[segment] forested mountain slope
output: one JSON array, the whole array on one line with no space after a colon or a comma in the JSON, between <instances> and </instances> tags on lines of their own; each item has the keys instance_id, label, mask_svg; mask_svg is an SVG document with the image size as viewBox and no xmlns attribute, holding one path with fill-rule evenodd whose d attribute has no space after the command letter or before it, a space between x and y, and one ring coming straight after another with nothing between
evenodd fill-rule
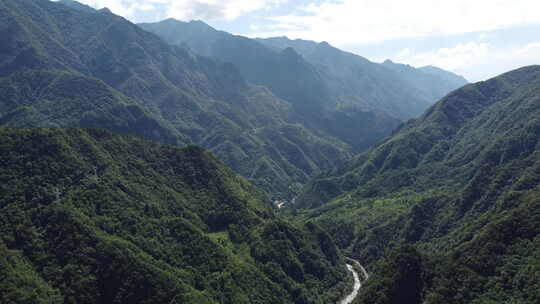
<instances>
[{"instance_id":1,"label":"forested mountain slope","mask_svg":"<svg viewBox=\"0 0 540 304\"><path fill-rule=\"evenodd\" d=\"M339 245L365 261L376 261L385 255L385 249L414 243L418 249L404 248L384 263L384 276L373 282L372 293L366 292L367 303L398 303L399 293L406 289L414 290L414 299L407 303L436 303L442 299L449 303L488 303L517 299L527 303L538 302L537 281L528 278L537 277L539 267L538 260L540 182L540 66L530 66L513 71L487 81L469 85L450 94L431 108L419 119L409 122L391 137L342 168L329 172L312 182L299 201L299 207L309 207L298 212L307 218L314 219L332 231ZM395 268L395 263L411 267Z\"/></svg>"},{"instance_id":2,"label":"forested mountain slope","mask_svg":"<svg viewBox=\"0 0 540 304\"><path fill-rule=\"evenodd\" d=\"M328 235L313 224L295 226L274 217L271 205L259 191L235 174L209 153L197 147L177 148L135 138L118 136L101 130L63 129L20 129L0 128L0 303L305 303L326 303L336 301L349 286L344 260Z\"/></svg>"},{"instance_id":3,"label":"forested mountain slope","mask_svg":"<svg viewBox=\"0 0 540 304\"><path fill-rule=\"evenodd\" d=\"M126 134L135 135L170 144L194 143L208 148L235 170L277 198L292 197L297 186L322 169L336 166L349 157L351 149L343 142L304 125L290 103L275 97L267 88L248 84L233 65L213 62L210 58L199 57L184 49L172 46L128 21L112 14L105 9L99 11L71 2L66 5L45 0L5 0L0 3L0 120L3 126L24 127L99 127Z\"/></svg>"}]
</instances>

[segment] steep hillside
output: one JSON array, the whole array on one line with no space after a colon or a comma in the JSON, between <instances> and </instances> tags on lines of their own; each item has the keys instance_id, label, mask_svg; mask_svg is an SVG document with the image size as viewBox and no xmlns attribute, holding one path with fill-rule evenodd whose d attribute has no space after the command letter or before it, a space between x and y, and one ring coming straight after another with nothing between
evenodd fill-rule
<instances>
[{"instance_id":1,"label":"steep hillside","mask_svg":"<svg viewBox=\"0 0 540 304\"><path fill-rule=\"evenodd\" d=\"M270 91L263 87L247 84L236 68L229 64L218 64L207 58L198 57L184 49L171 46L159 38L105 9L98 11L68 1L66 5L45 0L8 0L0 2L0 121L4 126L27 127L99 127L126 134L141 136L169 144L194 143L210 149L235 170L277 198L285 198L293 196L298 185L320 170L338 165L350 156L350 148L343 142L300 124L298 116L291 104L274 96Z\"/></svg>"},{"instance_id":2,"label":"steep hillside","mask_svg":"<svg viewBox=\"0 0 540 304\"><path fill-rule=\"evenodd\" d=\"M336 301L349 285L343 259L328 235L313 224L295 226L274 217L270 204L261 193L207 152L195 147L180 149L134 138L117 136L101 130L59 129L18 129L0 128L0 242L0 302L6 303L325 303Z\"/></svg>"},{"instance_id":3,"label":"steep hillside","mask_svg":"<svg viewBox=\"0 0 540 304\"><path fill-rule=\"evenodd\" d=\"M386 273L394 272L395 276L374 281L374 292L384 290L401 282L418 283L416 296L433 304L442 298L451 303L488 303L522 298L525 303L533 303L540 298L534 291L536 282L526 278L538 271L537 246L540 224L537 212L540 201L540 66L530 66L513 71L487 81L467 86L452 93L435 105L420 118L407 124L384 142L358 157L347 166L327 173L314 181L299 201L299 206L312 208L298 213L331 229L339 245L365 261L376 261L384 256L385 249L403 244L416 244L420 253L400 250L394 259L400 260L400 251L406 259L419 260L415 269L393 270L391 260ZM372 303L398 303L388 298L381 302L377 301L378 296L368 293Z\"/></svg>"}]
</instances>

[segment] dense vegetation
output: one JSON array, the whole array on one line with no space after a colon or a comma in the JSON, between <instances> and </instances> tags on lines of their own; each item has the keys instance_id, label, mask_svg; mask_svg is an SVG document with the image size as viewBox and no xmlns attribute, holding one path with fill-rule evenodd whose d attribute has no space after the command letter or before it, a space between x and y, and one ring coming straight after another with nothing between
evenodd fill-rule
<instances>
[{"instance_id":1,"label":"dense vegetation","mask_svg":"<svg viewBox=\"0 0 540 304\"><path fill-rule=\"evenodd\" d=\"M326 303L337 300L350 286L343 258L329 236L314 224L296 226L274 217L271 205L259 191L228 169L208 152L196 147L180 149L134 138L116 136L102 130L60 129L16 129L0 128L0 295L1 303L172 303L263 303Z\"/></svg>"},{"instance_id":2,"label":"dense vegetation","mask_svg":"<svg viewBox=\"0 0 540 304\"><path fill-rule=\"evenodd\" d=\"M375 276L365 294L365 303L404 303L395 299L414 286L416 291L410 303L438 303L443 300L449 303L487 303L511 301L534 303L540 299L537 290L538 260L540 185L540 66L532 66L516 70L490 80L467 86L452 93L434 106L419 119L410 122L394 135L342 168L330 172L314 181L302 196L299 205L309 209L296 211L330 229L338 244L366 263L373 263L386 256L387 260L373 265L382 276ZM392 253L384 253L389 247L401 248ZM402 260L411 262L401 268Z\"/></svg>"},{"instance_id":3,"label":"dense vegetation","mask_svg":"<svg viewBox=\"0 0 540 304\"><path fill-rule=\"evenodd\" d=\"M520 206L500 216L491 216L489 223L478 232L478 225L471 229L465 229L461 232L474 237L453 249L447 254L428 254L409 247L394 249L376 267L376 275L355 303L476 303L537 303L540 299L538 276L540 272L540 247L539 227L540 220L538 192L511 202Z\"/></svg>"}]
</instances>

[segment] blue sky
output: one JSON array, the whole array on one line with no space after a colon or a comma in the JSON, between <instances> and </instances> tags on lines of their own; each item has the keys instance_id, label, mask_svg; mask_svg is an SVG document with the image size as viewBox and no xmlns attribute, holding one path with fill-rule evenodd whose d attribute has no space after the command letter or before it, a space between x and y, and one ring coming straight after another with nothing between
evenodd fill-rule
<instances>
[{"instance_id":1,"label":"blue sky","mask_svg":"<svg viewBox=\"0 0 540 304\"><path fill-rule=\"evenodd\" d=\"M540 63L540 0L455 0L451 1L429 0L398 1L394 0L259 0L79 0L96 8L108 7L113 12L135 22L153 22L168 18L173 18L186 21L195 19L202 20L218 29L251 37L287 36L292 39L300 38L317 41L326 41L335 46L378 62L387 59L416 66L433 65L458 73L471 81L483 80L521 66Z\"/></svg>"}]
</instances>

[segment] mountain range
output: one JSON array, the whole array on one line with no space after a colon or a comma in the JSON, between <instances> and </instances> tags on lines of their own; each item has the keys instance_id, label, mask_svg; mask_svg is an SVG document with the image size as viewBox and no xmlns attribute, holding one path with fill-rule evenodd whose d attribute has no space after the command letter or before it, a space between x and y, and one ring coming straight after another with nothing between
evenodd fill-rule
<instances>
[{"instance_id":1,"label":"mountain range","mask_svg":"<svg viewBox=\"0 0 540 304\"><path fill-rule=\"evenodd\" d=\"M356 152L362 151L387 135L402 121L419 115L432 104L443 96L467 83L465 79L449 72L438 70L440 74L424 72L430 70L409 67L402 72L383 64L377 64L357 55L345 52L331 46L327 43L316 43L311 41L291 40L286 38L252 39L219 31L200 21L184 22L172 19L168 19L161 22L140 24L142 28L158 35L171 44L186 47L198 54L212 58L218 62L233 63L239 70L248 82L266 86L277 96L291 103L303 119L305 125L311 126L345 142Z\"/></svg>"},{"instance_id":2,"label":"mountain range","mask_svg":"<svg viewBox=\"0 0 540 304\"><path fill-rule=\"evenodd\" d=\"M286 38L252 39L217 30L200 21L183 22L171 19L151 24L134 24L106 9L97 10L71 0L3 0L0 4L0 288L0 303L335 303L356 288L351 258L361 263L370 274L353 303L538 303L540 299L538 277L540 270L540 118L540 66L528 66L479 83L469 84L462 77L432 66L417 68L389 61L375 63L327 44ZM274 205L276 200L291 201L279 210Z\"/></svg>"},{"instance_id":3,"label":"mountain range","mask_svg":"<svg viewBox=\"0 0 540 304\"><path fill-rule=\"evenodd\" d=\"M408 68L397 68L388 65L388 61L383 64L374 63L360 56L337 49L325 42L319 43L303 40L290 40L286 37L263 39L251 39L216 30L201 21L184 22L172 19L168 19L161 22L140 24L141 27L160 36L171 44L188 47L196 53L223 62L229 62L236 65L248 81L269 87L280 97L296 105L306 103L306 98L288 95L283 87L291 84L278 83L288 74L293 74L299 86L311 83L313 87L305 88L306 95L310 96L309 100L318 101L322 111L332 111L336 107L352 107L383 112L391 116L405 119L418 116L429 106L453 90L465 85L467 81L460 76L438 69L439 74L433 72L431 67L417 69L406 65L397 65Z\"/></svg>"},{"instance_id":4,"label":"mountain range","mask_svg":"<svg viewBox=\"0 0 540 304\"><path fill-rule=\"evenodd\" d=\"M361 151L390 133L404 118L382 110L383 106L372 108L339 102L337 94L325 88L332 82L318 67L307 62L293 48L278 52L254 40L235 36L214 30L199 22L196 27L233 38L230 50L222 49L223 58L203 57L185 48L171 46L157 37L105 9L98 11L71 1L56 3L41 1L4 1L2 12L4 20L2 32L4 49L0 54L3 85L1 95L7 102L3 104L0 119L1 125L15 127L99 127L123 134L136 135L168 144L181 145L193 143L210 149L236 171L276 198L292 198L303 183L322 170L340 165L356 151ZM245 62L234 61L238 49L252 49L253 56ZM201 39L207 45L211 45L211 40ZM259 60L265 64L250 64Z\"/></svg>"}]
</instances>

